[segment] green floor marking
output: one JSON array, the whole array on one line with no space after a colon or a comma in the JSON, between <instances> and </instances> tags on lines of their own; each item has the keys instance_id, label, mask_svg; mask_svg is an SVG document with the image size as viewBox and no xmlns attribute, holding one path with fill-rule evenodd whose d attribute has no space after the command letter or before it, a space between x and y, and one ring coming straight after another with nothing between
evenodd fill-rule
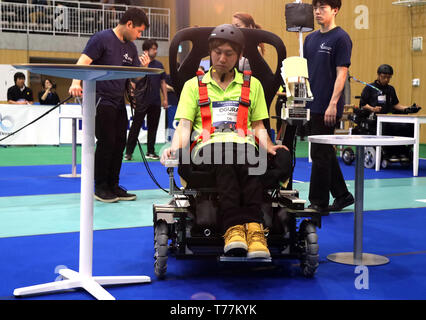
<instances>
[{"instance_id":1,"label":"green floor marking","mask_svg":"<svg viewBox=\"0 0 426 320\"><path fill-rule=\"evenodd\" d=\"M411 208L426 207L426 203L417 201L417 200L426 199L426 177L422 177L418 178L381 179L364 180L364 211L387 210L392 209ZM293 188L299 191L299 198L308 200L309 191L309 183L294 183ZM350 180L346 181L349 191L355 196L354 185L354 181ZM349 212L354 210L354 204L342 210L345 212ZM333 200L330 194L330 205Z\"/></svg>"},{"instance_id":2,"label":"green floor marking","mask_svg":"<svg viewBox=\"0 0 426 320\"><path fill-rule=\"evenodd\" d=\"M60 194L56 195L7 197L0 197L0 237L6 237L70 232L78 232L80 227L80 194ZM124 201L110 204L94 201L94 230L122 228L148 226L152 226L152 204L165 204L171 199L169 195L160 190L139 190L134 192L138 197L136 201ZM426 178L404 178L400 179L386 179L366 180L364 192L364 211L370 211L394 209L426 207L426 203L418 201L426 199ZM295 183L293 188L299 191L301 199L308 199L309 183ZM347 181L350 191L354 193L354 181ZM354 205L345 208L343 212L350 212L354 210Z\"/></svg>"},{"instance_id":3,"label":"green floor marking","mask_svg":"<svg viewBox=\"0 0 426 320\"><path fill-rule=\"evenodd\" d=\"M0 237L7 237L46 234L72 232L78 232L80 229L80 194L59 194L57 195L29 196L5 197L0 197ZM160 190L143 190L139 191L133 191L137 196L137 200L133 201L121 201L117 203L104 203L97 201L94 202L94 230L147 226L152 225L153 216L152 209L152 204L166 204L170 198L169 195Z\"/></svg>"}]
</instances>

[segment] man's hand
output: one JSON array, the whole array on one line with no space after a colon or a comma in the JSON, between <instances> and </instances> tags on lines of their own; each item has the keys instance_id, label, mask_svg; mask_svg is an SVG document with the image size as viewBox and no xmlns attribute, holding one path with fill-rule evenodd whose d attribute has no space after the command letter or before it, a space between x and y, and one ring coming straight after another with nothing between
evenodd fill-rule
<instances>
[{"instance_id":1,"label":"man's hand","mask_svg":"<svg viewBox=\"0 0 426 320\"><path fill-rule=\"evenodd\" d=\"M169 100L165 99L163 101L163 107L164 109L168 109L169 106L168 101Z\"/></svg>"},{"instance_id":2,"label":"man's hand","mask_svg":"<svg viewBox=\"0 0 426 320\"><path fill-rule=\"evenodd\" d=\"M377 107L373 107L372 110L374 113L379 113L382 109L382 107L376 106Z\"/></svg>"},{"instance_id":3,"label":"man's hand","mask_svg":"<svg viewBox=\"0 0 426 320\"><path fill-rule=\"evenodd\" d=\"M279 149L284 149L288 151L290 150L286 147L288 146L282 145L270 145L268 148L267 153L274 155L276 155L276 151Z\"/></svg>"},{"instance_id":4,"label":"man's hand","mask_svg":"<svg viewBox=\"0 0 426 320\"><path fill-rule=\"evenodd\" d=\"M83 90L81 86L81 81L79 80L73 80L73 81L69 89L69 94L73 96L74 97L81 97L83 92Z\"/></svg>"},{"instance_id":5,"label":"man's hand","mask_svg":"<svg viewBox=\"0 0 426 320\"><path fill-rule=\"evenodd\" d=\"M161 164L164 165L165 165L166 161L170 159L173 159L175 155L175 151L174 153L171 148L170 146L169 148L165 149L162 154L160 160Z\"/></svg>"},{"instance_id":6,"label":"man's hand","mask_svg":"<svg viewBox=\"0 0 426 320\"><path fill-rule=\"evenodd\" d=\"M142 55L139 58L142 67L147 67L149 65L150 61L151 61L147 52L148 51L144 51Z\"/></svg>"},{"instance_id":7,"label":"man's hand","mask_svg":"<svg viewBox=\"0 0 426 320\"><path fill-rule=\"evenodd\" d=\"M324 115L324 122L326 126L330 126L331 127L335 125L336 121L337 110L337 106L332 104L330 104L327 109Z\"/></svg>"}]
</instances>

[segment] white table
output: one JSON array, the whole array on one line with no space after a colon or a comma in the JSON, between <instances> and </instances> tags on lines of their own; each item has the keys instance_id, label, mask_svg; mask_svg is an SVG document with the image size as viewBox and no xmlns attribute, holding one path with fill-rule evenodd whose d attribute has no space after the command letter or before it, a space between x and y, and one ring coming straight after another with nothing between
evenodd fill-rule
<instances>
[{"instance_id":1,"label":"white table","mask_svg":"<svg viewBox=\"0 0 426 320\"><path fill-rule=\"evenodd\" d=\"M354 252L343 252L331 254L327 257L330 260L339 263L353 265L362 265L367 266L387 264L390 260L383 256L367 253L363 253L363 215L364 193L364 147L371 146L407 145L414 142L413 138L386 136L362 135L316 135L307 137L311 143L315 143L335 145L339 145L356 146L356 163L355 186L355 207L354 238Z\"/></svg>"},{"instance_id":2,"label":"white table","mask_svg":"<svg viewBox=\"0 0 426 320\"><path fill-rule=\"evenodd\" d=\"M382 135L382 123L386 122L391 123L413 123L414 125L413 160L413 176L418 176L419 158L420 124L426 124L426 116L421 116L413 114L402 115L396 114L377 114L377 135L380 136ZM376 171L380 171L381 157L381 146L376 146L376 165L375 167Z\"/></svg>"},{"instance_id":3,"label":"white table","mask_svg":"<svg viewBox=\"0 0 426 320\"><path fill-rule=\"evenodd\" d=\"M28 70L35 73L73 79L83 80L82 150L81 161L81 186L80 209L80 235L79 268L78 272L68 269L61 269L59 272L66 280L15 289L14 296L21 296L78 288L83 288L97 299L108 300L116 299L101 286L106 285L113 285L150 282L150 277L146 276L100 276L96 277L92 276L93 242L94 176L95 130L96 81L142 77L148 74L157 74L163 72L163 69L108 66L97 66L93 65L87 66L63 64L24 64L13 66L17 69Z\"/></svg>"},{"instance_id":4,"label":"white table","mask_svg":"<svg viewBox=\"0 0 426 320\"><path fill-rule=\"evenodd\" d=\"M69 174L61 174L58 176L65 178L76 178L81 177L81 174L77 174L77 120L81 120L82 118L82 114L71 115L63 115L59 114L59 119L71 119L72 121L72 166L71 173Z\"/></svg>"}]
</instances>

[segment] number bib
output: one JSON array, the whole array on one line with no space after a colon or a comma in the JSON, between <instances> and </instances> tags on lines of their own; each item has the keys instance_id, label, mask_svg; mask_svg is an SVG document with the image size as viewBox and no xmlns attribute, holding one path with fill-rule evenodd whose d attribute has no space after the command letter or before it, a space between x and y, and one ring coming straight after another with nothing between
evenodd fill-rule
<instances>
[{"instance_id":1,"label":"number bib","mask_svg":"<svg viewBox=\"0 0 426 320\"><path fill-rule=\"evenodd\" d=\"M217 101L212 103L212 125L215 127L226 124L237 124L237 117L239 106L239 101Z\"/></svg>"}]
</instances>

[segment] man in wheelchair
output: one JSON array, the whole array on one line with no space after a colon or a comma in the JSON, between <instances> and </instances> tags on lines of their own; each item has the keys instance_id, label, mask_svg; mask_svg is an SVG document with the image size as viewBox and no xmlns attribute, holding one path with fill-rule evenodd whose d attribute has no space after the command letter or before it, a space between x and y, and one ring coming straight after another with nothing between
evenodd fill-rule
<instances>
[{"instance_id":1,"label":"man in wheelchair","mask_svg":"<svg viewBox=\"0 0 426 320\"><path fill-rule=\"evenodd\" d=\"M212 66L206 74L199 71L195 77L187 81L182 90L175 118L180 122L174 134L171 147L163 151L161 161L164 165L169 159L179 159L179 174L192 188L213 187L217 190L224 231L224 255L248 256L246 258L269 258L270 254L267 245L261 207L263 202L264 189L290 177L291 171L291 154L286 146L273 144L263 124L263 120L269 117L262 84L248 72L239 73L236 66L243 53L245 44L244 34L237 28L231 25L222 25L215 28L209 36L209 50ZM272 175L265 175L268 155L279 159L279 170ZM200 176L192 174L194 171L206 173Z\"/></svg>"},{"instance_id":2,"label":"man in wheelchair","mask_svg":"<svg viewBox=\"0 0 426 320\"><path fill-rule=\"evenodd\" d=\"M394 72L392 66L387 64L383 64L378 67L377 74L377 79L372 83L364 88L361 94L360 105L361 112L366 112L370 114L369 117L376 124L376 114L388 114L386 113L402 114L417 113L421 108L414 104L411 106L405 106L401 104L398 98L394 87L389 84ZM383 135L389 135L413 137L414 135L414 131L413 124L400 123L385 123L383 127ZM407 146L394 146L392 147L385 147L383 150L385 154L389 156L389 161L408 161L407 152ZM376 134L376 125L370 126L372 132L367 134Z\"/></svg>"}]
</instances>

